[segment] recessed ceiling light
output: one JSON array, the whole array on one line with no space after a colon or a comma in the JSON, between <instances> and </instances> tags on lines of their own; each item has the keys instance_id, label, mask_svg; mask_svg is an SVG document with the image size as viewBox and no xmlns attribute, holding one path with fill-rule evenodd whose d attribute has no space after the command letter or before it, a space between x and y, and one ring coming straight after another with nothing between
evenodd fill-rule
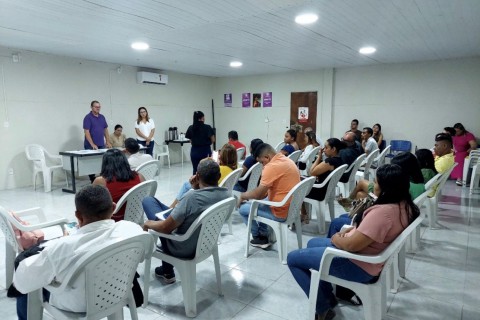
<instances>
[{"instance_id":1,"label":"recessed ceiling light","mask_svg":"<svg viewBox=\"0 0 480 320\"><path fill-rule=\"evenodd\" d=\"M318 20L318 16L315 14L303 14L295 17L295 22L302 25L309 24L310 24Z\"/></svg>"},{"instance_id":2,"label":"recessed ceiling light","mask_svg":"<svg viewBox=\"0 0 480 320\"><path fill-rule=\"evenodd\" d=\"M371 54L375 52L376 52L376 48L372 47L363 47L359 49L359 53L364 54Z\"/></svg>"},{"instance_id":3,"label":"recessed ceiling light","mask_svg":"<svg viewBox=\"0 0 480 320\"><path fill-rule=\"evenodd\" d=\"M230 67L237 68L242 66L243 64L242 62L238 61L234 61L230 62Z\"/></svg>"},{"instance_id":4,"label":"recessed ceiling light","mask_svg":"<svg viewBox=\"0 0 480 320\"><path fill-rule=\"evenodd\" d=\"M131 44L131 48L135 49L136 50L145 50L149 49L149 45L147 43L143 42L135 42Z\"/></svg>"}]
</instances>

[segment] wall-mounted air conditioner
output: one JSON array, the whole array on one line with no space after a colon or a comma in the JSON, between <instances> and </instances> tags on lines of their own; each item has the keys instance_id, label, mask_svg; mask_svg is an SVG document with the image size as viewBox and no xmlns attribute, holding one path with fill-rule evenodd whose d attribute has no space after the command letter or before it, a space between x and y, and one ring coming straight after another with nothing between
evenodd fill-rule
<instances>
[{"instance_id":1,"label":"wall-mounted air conditioner","mask_svg":"<svg viewBox=\"0 0 480 320\"><path fill-rule=\"evenodd\" d=\"M137 83L144 83L151 84L164 85L168 84L168 75L149 72L137 72Z\"/></svg>"}]
</instances>

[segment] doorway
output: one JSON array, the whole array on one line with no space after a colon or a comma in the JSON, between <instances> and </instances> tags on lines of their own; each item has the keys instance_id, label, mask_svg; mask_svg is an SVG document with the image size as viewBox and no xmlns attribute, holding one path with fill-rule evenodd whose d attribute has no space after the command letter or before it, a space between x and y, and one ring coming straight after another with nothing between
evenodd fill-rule
<instances>
[{"instance_id":1,"label":"doorway","mask_svg":"<svg viewBox=\"0 0 480 320\"><path fill-rule=\"evenodd\" d=\"M304 149L306 145L305 136L305 130L312 130L313 132L317 132L316 124L317 112L317 91L313 92L292 92L291 95L290 128L297 131L297 143L300 149Z\"/></svg>"}]
</instances>

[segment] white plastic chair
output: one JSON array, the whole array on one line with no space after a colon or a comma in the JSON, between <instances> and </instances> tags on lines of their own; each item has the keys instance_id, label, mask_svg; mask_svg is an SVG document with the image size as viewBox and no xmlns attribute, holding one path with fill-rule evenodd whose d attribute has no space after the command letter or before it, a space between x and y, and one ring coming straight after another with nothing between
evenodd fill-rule
<instances>
[{"instance_id":1,"label":"white plastic chair","mask_svg":"<svg viewBox=\"0 0 480 320\"><path fill-rule=\"evenodd\" d=\"M251 166L250 168L245 174L244 176L239 178L238 181L245 181L248 177L248 181L247 190L245 191L250 191L254 189L258 186L261 175L263 168L262 164L258 162ZM233 190L233 194L237 197L239 196L240 192Z\"/></svg>"},{"instance_id":2,"label":"white plastic chair","mask_svg":"<svg viewBox=\"0 0 480 320\"><path fill-rule=\"evenodd\" d=\"M145 179L146 180L152 180L156 178L160 172L160 161L158 160L152 160L142 164L134 170L141 174Z\"/></svg>"},{"instance_id":3,"label":"white plastic chair","mask_svg":"<svg viewBox=\"0 0 480 320\"><path fill-rule=\"evenodd\" d=\"M155 145L155 158L160 161L161 157L167 157L169 169L170 167L170 161L169 150L168 145L159 144L157 141L154 141Z\"/></svg>"},{"instance_id":4,"label":"white plastic chair","mask_svg":"<svg viewBox=\"0 0 480 320\"><path fill-rule=\"evenodd\" d=\"M367 154L361 154L346 170L344 173L345 174L349 173L349 177L347 182L343 182L339 181L338 185L341 189L340 193L342 193L344 197L348 197L355 187L355 184L356 174L361 165L365 159L366 155Z\"/></svg>"},{"instance_id":5,"label":"white plastic chair","mask_svg":"<svg viewBox=\"0 0 480 320\"><path fill-rule=\"evenodd\" d=\"M376 174L376 170L385 163L385 160L386 156L390 150L391 149L391 145L388 145L374 160L372 163L371 167L370 165L370 170L374 177Z\"/></svg>"},{"instance_id":6,"label":"white plastic chair","mask_svg":"<svg viewBox=\"0 0 480 320\"><path fill-rule=\"evenodd\" d=\"M383 318L386 313L386 300L387 276L391 275L390 270L396 253L420 222L417 218L413 223L409 226L385 249L380 254L375 256L350 253L346 251L330 247L325 250L318 271L310 268L311 276L309 298L309 314L308 319L315 319L315 310L320 280L326 281L352 290L359 296L363 303L364 314L364 318L370 320L379 320ZM336 257L341 257L369 263L385 263L377 281L371 284L367 284L349 281L330 275L329 272L332 261Z\"/></svg>"},{"instance_id":7,"label":"white plastic chair","mask_svg":"<svg viewBox=\"0 0 480 320\"><path fill-rule=\"evenodd\" d=\"M143 199L148 196L154 196L156 192L157 186L157 181L153 180L149 180L140 183L136 185L126 192L119 200L116 205L115 210L113 214L115 214L120 210L122 206L126 203L126 207L125 211L124 220L130 221L138 224L143 226L144 220L144 212L142 204Z\"/></svg>"},{"instance_id":8,"label":"white plastic chair","mask_svg":"<svg viewBox=\"0 0 480 320\"><path fill-rule=\"evenodd\" d=\"M306 198L305 197L304 201L307 205L307 211L310 218L312 217L312 213L315 212L317 217L318 227L320 235L325 233L325 216L326 210L325 205L328 204L330 214L331 222L335 217L335 211L334 207L335 195L335 189L340 178L347 168L346 163L331 172L324 181L320 184L314 184L312 189L315 188L323 188L328 184L327 188L326 195L323 201L319 201L314 199Z\"/></svg>"},{"instance_id":9,"label":"white plastic chair","mask_svg":"<svg viewBox=\"0 0 480 320\"><path fill-rule=\"evenodd\" d=\"M51 188L53 173L56 170L60 170L64 172L66 181L68 188L68 180L67 175L63 167L63 161L61 156L56 156L52 155L45 150L41 145L35 144L30 144L25 147L25 152L27 159L33 161L33 179L34 191L36 188L36 178L39 172L43 173L44 187L45 192L50 192Z\"/></svg>"},{"instance_id":10,"label":"white plastic chair","mask_svg":"<svg viewBox=\"0 0 480 320\"><path fill-rule=\"evenodd\" d=\"M277 153L280 152L281 149L285 146L285 142L283 141L279 142L276 146L275 149Z\"/></svg>"},{"instance_id":11,"label":"white plastic chair","mask_svg":"<svg viewBox=\"0 0 480 320\"><path fill-rule=\"evenodd\" d=\"M478 190L479 183L480 179L480 168L478 167L480 156L480 151L472 151L470 154L470 158L469 165L472 169L470 179L470 194L472 194ZM468 180L468 172L469 170L467 168L467 178L464 173L464 186Z\"/></svg>"},{"instance_id":12,"label":"white plastic chair","mask_svg":"<svg viewBox=\"0 0 480 320\"><path fill-rule=\"evenodd\" d=\"M219 185L219 187L222 187L227 188L230 195L233 195L233 188L238 181L243 170L242 168L238 168L225 177ZM231 213L227 219L229 228L229 233L233 235L233 229L232 224L233 216Z\"/></svg>"},{"instance_id":13,"label":"white plastic chair","mask_svg":"<svg viewBox=\"0 0 480 320\"><path fill-rule=\"evenodd\" d=\"M378 155L379 151L379 149L377 149L372 151L368 156L367 154L365 161L365 165L359 169L356 173L357 180L363 179L368 180L369 180L370 176L370 168L373 162Z\"/></svg>"},{"instance_id":14,"label":"white plastic chair","mask_svg":"<svg viewBox=\"0 0 480 320\"><path fill-rule=\"evenodd\" d=\"M101 319L107 317L111 319L123 319L123 307L128 305L132 319L138 319L132 288L132 283L139 263L145 259L150 259L153 248L153 237L146 233L128 238L120 238L101 246L97 249L87 253L77 261L66 276L63 282L56 285L50 285L46 287L52 294L59 294L78 284L78 278L84 275L85 279L86 293L85 297L87 309L85 313L75 313L62 310L55 307L46 302L42 303L43 299L42 288L28 294L28 319L42 319L44 307L54 319Z\"/></svg>"},{"instance_id":15,"label":"white plastic chair","mask_svg":"<svg viewBox=\"0 0 480 320\"><path fill-rule=\"evenodd\" d=\"M429 225L430 229L436 228L437 220L438 203L441 196L442 189L449 177L451 173L457 164L458 163L454 163L448 170L444 172L437 182L433 187L435 191L433 196L427 198L426 204L427 208L427 213L429 220Z\"/></svg>"},{"instance_id":16,"label":"white plastic chair","mask_svg":"<svg viewBox=\"0 0 480 320\"><path fill-rule=\"evenodd\" d=\"M310 170L312 166L315 159L315 156L319 153L317 152L321 149L321 145L317 147L313 148L308 155L306 165L304 172L306 176L310 176Z\"/></svg>"},{"instance_id":17,"label":"white plastic chair","mask_svg":"<svg viewBox=\"0 0 480 320\"><path fill-rule=\"evenodd\" d=\"M480 157L480 149L476 149L471 151L469 155L464 161L464 165L462 177L462 182L464 186L467 186L470 181L473 177L473 169L474 167L477 163Z\"/></svg>"},{"instance_id":18,"label":"white plastic chair","mask_svg":"<svg viewBox=\"0 0 480 320\"><path fill-rule=\"evenodd\" d=\"M293 187L287 195L279 202L274 202L263 200L252 200L248 219L247 230L247 235L245 257L248 257L249 253L251 228L253 220L267 224L272 228L279 243L279 258L281 263L286 264L287 246L287 235L288 225L295 223L296 228L297 240L299 250L302 246L302 237L300 213L302 203L305 197L310 191L315 181L315 177L310 177L301 181ZM289 206L287 218L284 222L279 222L263 217L257 216L258 207L261 204L277 207L282 207L291 199Z\"/></svg>"},{"instance_id":19,"label":"white plastic chair","mask_svg":"<svg viewBox=\"0 0 480 320\"><path fill-rule=\"evenodd\" d=\"M47 221L47 219L41 208L37 207L19 211L15 211L16 215L23 220L32 224L28 225L23 225L16 219L4 208L0 206L0 229L5 236L5 277L6 289L12 284L14 269L14 262L16 255L24 250L20 243L17 239L14 231L12 225L21 231L30 231L55 226L60 226L63 231L64 225L69 221L65 218L60 218L60 217Z\"/></svg>"},{"instance_id":20,"label":"white plastic chair","mask_svg":"<svg viewBox=\"0 0 480 320\"><path fill-rule=\"evenodd\" d=\"M295 164L297 163L299 158L300 158L302 151L300 150L298 150L293 152L287 157L290 158Z\"/></svg>"},{"instance_id":21,"label":"white plastic chair","mask_svg":"<svg viewBox=\"0 0 480 320\"><path fill-rule=\"evenodd\" d=\"M153 235L156 244L159 237L181 242L188 240L192 235L197 234L197 229L199 229L196 252L193 259L176 258L161 251L154 251L152 256L175 266L180 275L186 315L190 317L196 317L196 265L211 256L213 256L215 267L218 294L222 295L220 266L219 261L217 241L222 227L235 205L235 198L231 197L213 205L202 213L192 224L185 234L181 235L173 234L162 234L149 229L149 233ZM144 285L144 307L148 304L150 277L151 259L145 260Z\"/></svg>"},{"instance_id":22,"label":"white plastic chair","mask_svg":"<svg viewBox=\"0 0 480 320\"><path fill-rule=\"evenodd\" d=\"M240 161L242 160L244 156L246 151L244 147L242 147L237 149L236 148L237 154L237 160Z\"/></svg>"}]
</instances>

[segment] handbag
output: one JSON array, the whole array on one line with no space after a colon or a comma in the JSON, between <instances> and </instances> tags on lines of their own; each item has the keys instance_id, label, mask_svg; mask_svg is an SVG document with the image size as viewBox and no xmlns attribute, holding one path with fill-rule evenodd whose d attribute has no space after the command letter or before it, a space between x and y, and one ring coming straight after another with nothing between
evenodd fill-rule
<instances>
[{"instance_id":1,"label":"handbag","mask_svg":"<svg viewBox=\"0 0 480 320\"><path fill-rule=\"evenodd\" d=\"M366 210L374 204L376 199L373 197L369 195L366 196L368 197L361 199L357 200L352 203L352 207L349 213L349 218L353 219L352 221L352 225L359 226L363 218L363 215Z\"/></svg>"}]
</instances>

